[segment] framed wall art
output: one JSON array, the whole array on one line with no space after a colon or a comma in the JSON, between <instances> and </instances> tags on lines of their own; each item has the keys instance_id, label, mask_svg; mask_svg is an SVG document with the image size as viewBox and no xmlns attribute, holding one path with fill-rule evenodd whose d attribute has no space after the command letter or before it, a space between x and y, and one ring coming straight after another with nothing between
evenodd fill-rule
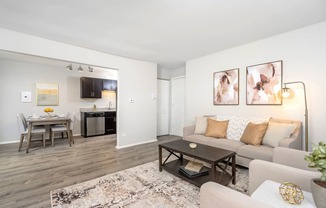
<instances>
[{"instance_id":1,"label":"framed wall art","mask_svg":"<svg viewBox=\"0 0 326 208\"><path fill-rule=\"evenodd\" d=\"M239 103L239 70L237 67L236 69L232 69L224 71L216 72L213 75L213 101L214 105L238 105Z\"/></svg>"},{"instance_id":2,"label":"framed wall art","mask_svg":"<svg viewBox=\"0 0 326 208\"><path fill-rule=\"evenodd\" d=\"M40 106L56 106L59 104L58 91L58 84L54 83L36 83L36 87L37 105Z\"/></svg>"},{"instance_id":3,"label":"framed wall art","mask_svg":"<svg viewBox=\"0 0 326 208\"><path fill-rule=\"evenodd\" d=\"M278 91L281 90L282 84L282 69L283 65L282 60L266 63L246 67L246 75L247 79L246 84L246 101L247 105L282 105L282 100L277 95Z\"/></svg>"}]
</instances>

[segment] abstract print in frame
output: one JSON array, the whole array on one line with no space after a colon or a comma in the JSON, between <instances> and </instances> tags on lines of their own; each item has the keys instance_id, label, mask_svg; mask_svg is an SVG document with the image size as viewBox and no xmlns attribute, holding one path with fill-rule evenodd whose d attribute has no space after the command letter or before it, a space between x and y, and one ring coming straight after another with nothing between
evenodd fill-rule
<instances>
[{"instance_id":1,"label":"abstract print in frame","mask_svg":"<svg viewBox=\"0 0 326 208\"><path fill-rule=\"evenodd\" d=\"M37 103L38 106L56 106L59 104L58 91L58 84L54 83L36 83L36 87Z\"/></svg>"},{"instance_id":2,"label":"abstract print in frame","mask_svg":"<svg viewBox=\"0 0 326 208\"><path fill-rule=\"evenodd\" d=\"M238 68L219 72L215 72L213 75L213 92L214 90L213 101L214 105L239 105L239 69Z\"/></svg>"},{"instance_id":3,"label":"abstract print in frame","mask_svg":"<svg viewBox=\"0 0 326 208\"><path fill-rule=\"evenodd\" d=\"M246 86L247 84L246 97L246 101L247 105L282 105L282 100L276 94L281 90L282 84L282 70L283 64L282 59L278 61L270 62L257 65L249 66L246 69L247 79Z\"/></svg>"}]
</instances>

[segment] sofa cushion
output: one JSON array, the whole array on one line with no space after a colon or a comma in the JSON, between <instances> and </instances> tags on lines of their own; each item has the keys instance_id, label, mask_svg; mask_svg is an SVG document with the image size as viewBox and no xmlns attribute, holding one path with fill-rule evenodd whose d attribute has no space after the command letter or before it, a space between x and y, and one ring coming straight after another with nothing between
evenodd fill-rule
<instances>
[{"instance_id":1,"label":"sofa cushion","mask_svg":"<svg viewBox=\"0 0 326 208\"><path fill-rule=\"evenodd\" d=\"M259 123L268 122L270 119L270 117L243 117L229 116L225 116L217 115L216 118L216 120L222 121L226 120L230 120L229 121L227 132L227 137L228 139L240 141L242 135L245 129L249 122L257 124Z\"/></svg>"},{"instance_id":2,"label":"sofa cushion","mask_svg":"<svg viewBox=\"0 0 326 208\"><path fill-rule=\"evenodd\" d=\"M236 152L239 147L244 146L245 146L245 144L239 141L232 140L226 139L209 139L207 145L215 147L232 151L234 151Z\"/></svg>"},{"instance_id":3,"label":"sofa cushion","mask_svg":"<svg viewBox=\"0 0 326 208\"><path fill-rule=\"evenodd\" d=\"M268 123L267 122L259 124L255 124L250 122L247 126L240 140L241 142L252 145L256 146L260 146L262 142L264 136L268 127Z\"/></svg>"},{"instance_id":4,"label":"sofa cushion","mask_svg":"<svg viewBox=\"0 0 326 208\"><path fill-rule=\"evenodd\" d=\"M190 136L186 136L184 139L184 140L196 143L207 145L208 141L211 140L216 140L215 138L211 137L207 137L203 135L188 135Z\"/></svg>"},{"instance_id":5,"label":"sofa cushion","mask_svg":"<svg viewBox=\"0 0 326 208\"><path fill-rule=\"evenodd\" d=\"M207 121L207 126L206 131L204 135L210 137L220 138L224 138L226 137L227 129L229 121L220 121L214 120L210 118L208 118Z\"/></svg>"},{"instance_id":6,"label":"sofa cushion","mask_svg":"<svg viewBox=\"0 0 326 208\"><path fill-rule=\"evenodd\" d=\"M277 147L280 141L284 139L284 138L288 138L296 128L297 126L294 124L277 123L273 122L269 122L269 124L266 132L263 138L262 144L267 145L274 147Z\"/></svg>"},{"instance_id":7,"label":"sofa cushion","mask_svg":"<svg viewBox=\"0 0 326 208\"><path fill-rule=\"evenodd\" d=\"M268 161L272 161L273 153L273 148L269 146L263 145L259 146L259 147L251 145L242 145L244 146L240 146L237 151L237 155L240 156L253 159L259 159Z\"/></svg>"}]
</instances>

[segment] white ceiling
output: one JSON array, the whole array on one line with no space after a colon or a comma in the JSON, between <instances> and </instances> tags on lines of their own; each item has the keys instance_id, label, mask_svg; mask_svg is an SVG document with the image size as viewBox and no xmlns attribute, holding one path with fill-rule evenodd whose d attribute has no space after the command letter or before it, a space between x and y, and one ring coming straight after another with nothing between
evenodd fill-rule
<instances>
[{"instance_id":1,"label":"white ceiling","mask_svg":"<svg viewBox=\"0 0 326 208\"><path fill-rule=\"evenodd\" d=\"M158 63L160 68L171 69L183 66L186 60L209 54L299 28L326 20L326 0L320 0L91 0L30 0L26 1L18 0L0 0L0 27L74 45L116 55Z\"/></svg>"}]
</instances>

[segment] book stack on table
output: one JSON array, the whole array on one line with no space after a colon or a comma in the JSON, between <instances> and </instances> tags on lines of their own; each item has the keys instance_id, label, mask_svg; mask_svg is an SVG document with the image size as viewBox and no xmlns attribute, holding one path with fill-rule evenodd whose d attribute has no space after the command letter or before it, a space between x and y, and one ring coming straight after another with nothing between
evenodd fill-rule
<instances>
[{"instance_id":1,"label":"book stack on table","mask_svg":"<svg viewBox=\"0 0 326 208\"><path fill-rule=\"evenodd\" d=\"M207 168L201 163L190 161L186 164L188 165L183 165L179 167L180 172L181 172L185 175L190 178L199 177L197 176L207 175L209 173Z\"/></svg>"}]
</instances>

